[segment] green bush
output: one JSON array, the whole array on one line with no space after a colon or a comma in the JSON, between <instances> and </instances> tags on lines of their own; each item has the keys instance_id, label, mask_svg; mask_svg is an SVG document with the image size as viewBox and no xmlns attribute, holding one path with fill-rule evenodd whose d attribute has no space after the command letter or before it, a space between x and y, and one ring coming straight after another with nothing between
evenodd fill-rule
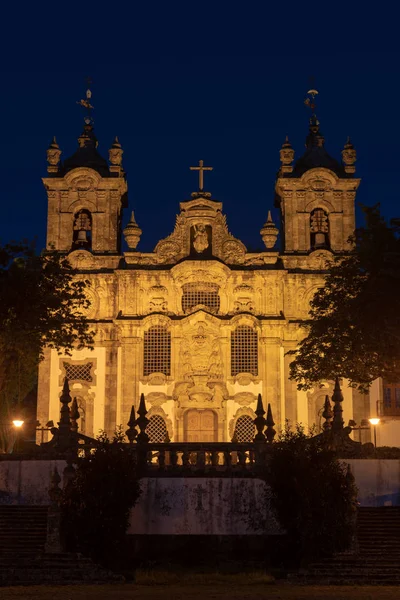
<instances>
[{"instance_id":1,"label":"green bush","mask_svg":"<svg viewBox=\"0 0 400 600\"><path fill-rule=\"evenodd\" d=\"M306 435L302 427L298 425L293 432L288 424L276 443L272 444L270 461L264 477L272 490L272 503L281 525L287 532L291 557L296 563L306 562L312 558L331 555L336 552L343 551L349 548L355 534L357 490L352 476L334 454L323 445L322 436L313 437Z\"/></svg>"},{"instance_id":2,"label":"green bush","mask_svg":"<svg viewBox=\"0 0 400 600\"><path fill-rule=\"evenodd\" d=\"M129 525L130 510L136 503L140 494L139 480L137 471L136 456L129 445L123 444L123 434L118 430L111 441L104 432L98 439L98 446L91 453L76 459L76 477L64 488L62 501L63 531L66 546L69 551L79 551L105 566L111 567L118 565L124 550L126 532Z\"/></svg>"}]
</instances>

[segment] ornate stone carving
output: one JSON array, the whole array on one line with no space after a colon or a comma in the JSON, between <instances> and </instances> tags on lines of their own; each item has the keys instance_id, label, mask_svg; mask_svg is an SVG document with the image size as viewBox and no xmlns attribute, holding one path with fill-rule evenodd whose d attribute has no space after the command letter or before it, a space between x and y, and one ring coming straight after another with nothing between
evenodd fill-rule
<instances>
[{"instance_id":1,"label":"ornate stone carving","mask_svg":"<svg viewBox=\"0 0 400 600\"><path fill-rule=\"evenodd\" d=\"M180 246L174 241L170 240L160 241L157 246L156 251L158 262L162 263L175 262L180 253Z\"/></svg>"},{"instance_id":2,"label":"ornate stone carving","mask_svg":"<svg viewBox=\"0 0 400 600\"><path fill-rule=\"evenodd\" d=\"M168 293L167 289L163 286L152 286L148 291L149 301L148 308L149 312L166 312L168 304L166 298Z\"/></svg>"},{"instance_id":3,"label":"ornate stone carving","mask_svg":"<svg viewBox=\"0 0 400 600\"><path fill-rule=\"evenodd\" d=\"M168 399L167 395L163 392L150 392L150 393L146 395L146 403L152 407L160 407L169 400Z\"/></svg>"},{"instance_id":4,"label":"ornate stone carving","mask_svg":"<svg viewBox=\"0 0 400 600\"><path fill-rule=\"evenodd\" d=\"M328 190L331 186L331 185L330 181L322 177L318 177L309 181L310 188L314 191L324 191Z\"/></svg>"},{"instance_id":5,"label":"ornate stone carving","mask_svg":"<svg viewBox=\"0 0 400 600\"><path fill-rule=\"evenodd\" d=\"M212 378L218 378L222 376L222 363L219 342L208 330L205 322L199 322L192 335L183 339L181 343L180 354L180 364L182 371L183 378L187 380L193 380L193 376L198 375L206 375Z\"/></svg>"},{"instance_id":6,"label":"ornate stone carving","mask_svg":"<svg viewBox=\"0 0 400 600\"><path fill-rule=\"evenodd\" d=\"M244 262L244 258L246 253L246 249L244 245L240 241L236 240L228 240L223 243L222 250L223 260L229 264L239 264Z\"/></svg>"},{"instance_id":7,"label":"ornate stone carving","mask_svg":"<svg viewBox=\"0 0 400 600\"><path fill-rule=\"evenodd\" d=\"M249 392L239 392L232 397L232 400L239 404L239 405L243 407L247 407L256 402L257 398L256 397L253 393Z\"/></svg>"},{"instance_id":8,"label":"ornate stone carving","mask_svg":"<svg viewBox=\"0 0 400 600\"><path fill-rule=\"evenodd\" d=\"M75 250L68 255L68 260L74 269L82 270L86 269L87 270L96 268L96 261L92 254L86 250Z\"/></svg>"}]
</instances>

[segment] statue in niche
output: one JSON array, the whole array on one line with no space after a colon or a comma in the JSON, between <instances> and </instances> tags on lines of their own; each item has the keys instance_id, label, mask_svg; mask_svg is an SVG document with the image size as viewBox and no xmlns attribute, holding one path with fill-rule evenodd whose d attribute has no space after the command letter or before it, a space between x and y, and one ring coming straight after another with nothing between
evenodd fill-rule
<instances>
[{"instance_id":1,"label":"statue in niche","mask_svg":"<svg viewBox=\"0 0 400 600\"><path fill-rule=\"evenodd\" d=\"M209 245L207 232L204 224L199 224L194 226L194 233L193 246L197 253L201 253L208 248Z\"/></svg>"}]
</instances>

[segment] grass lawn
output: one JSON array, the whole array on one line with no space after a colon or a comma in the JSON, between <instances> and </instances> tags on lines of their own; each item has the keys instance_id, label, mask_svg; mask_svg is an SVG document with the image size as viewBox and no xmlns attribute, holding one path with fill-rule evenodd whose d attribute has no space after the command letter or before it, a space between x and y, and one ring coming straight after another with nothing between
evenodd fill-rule
<instances>
[{"instance_id":1,"label":"grass lawn","mask_svg":"<svg viewBox=\"0 0 400 600\"><path fill-rule=\"evenodd\" d=\"M197 583L140 584L54 586L16 587L0 588L0 600L22 599L27 600L91 600L139 600L143 599L162 600L226 600L230 599L253 600L273 599L277 600L350 600L354 599L371 600L400 600L400 587L379 587L365 586L359 587L345 586L298 586L287 584L238 583L217 581L211 584L204 581Z\"/></svg>"}]
</instances>

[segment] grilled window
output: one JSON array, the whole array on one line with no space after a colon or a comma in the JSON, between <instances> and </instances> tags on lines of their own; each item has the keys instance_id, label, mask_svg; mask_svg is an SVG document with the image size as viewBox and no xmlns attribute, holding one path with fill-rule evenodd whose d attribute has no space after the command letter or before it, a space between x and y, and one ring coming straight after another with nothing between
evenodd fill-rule
<instances>
[{"instance_id":1,"label":"grilled window","mask_svg":"<svg viewBox=\"0 0 400 600\"><path fill-rule=\"evenodd\" d=\"M159 415L154 415L150 417L149 422L147 426L146 431L149 437L149 441L152 443L165 443L167 434L167 429L165 421L163 417Z\"/></svg>"},{"instance_id":2,"label":"grilled window","mask_svg":"<svg viewBox=\"0 0 400 600\"><path fill-rule=\"evenodd\" d=\"M93 363L89 362L84 364L66 363L64 361L65 376L69 381L80 380L89 382L93 381L92 371Z\"/></svg>"},{"instance_id":3,"label":"grilled window","mask_svg":"<svg viewBox=\"0 0 400 600\"><path fill-rule=\"evenodd\" d=\"M166 327L157 325L149 328L149 330L144 333L144 376L150 375L153 373L162 373L168 376L170 375L171 353L171 336Z\"/></svg>"},{"instance_id":4,"label":"grilled window","mask_svg":"<svg viewBox=\"0 0 400 600\"><path fill-rule=\"evenodd\" d=\"M220 306L219 288L217 285L210 283L190 283L183 286L182 309L184 313L188 312L199 305L203 305L209 308L213 312L218 313Z\"/></svg>"},{"instance_id":5,"label":"grilled window","mask_svg":"<svg viewBox=\"0 0 400 600\"><path fill-rule=\"evenodd\" d=\"M250 373L254 375L258 375L258 333L248 326L238 326L231 336L231 375L234 376L240 373Z\"/></svg>"},{"instance_id":6,"label":"grilled window","mask_svg":"<svg viewBox=\"0 0 400 600\"><path fill-rule=\"evenodd\" d=\"M248 415L243 415L238 418L235 425L235 437L238 442L249 442L253 441L255 434L255 429L254 420Z\"/></svg>"}]
</instances>

